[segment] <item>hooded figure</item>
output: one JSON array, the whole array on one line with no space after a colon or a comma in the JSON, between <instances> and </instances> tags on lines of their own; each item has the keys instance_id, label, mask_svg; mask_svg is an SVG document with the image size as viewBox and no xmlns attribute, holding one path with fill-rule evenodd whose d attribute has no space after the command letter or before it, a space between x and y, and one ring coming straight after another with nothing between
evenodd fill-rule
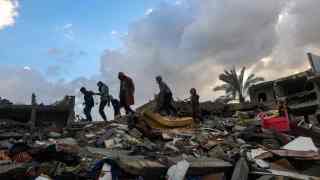
<instances>
[{"instance_id":1,"label":"hooded figure","mask_svg":"<svg viewBox=\"0 0 320 180\"><path fill-rule=\"evenodd\" d=\"M176 115L177 113L177 111L173 104L174 102L171 90L165 82L163 81L161 76L157 76L156 79L157 84L158 82L159 88L159 92L157 100L157 107L156 111L160 113L163 111L165 111L167 115Z\"/></svg>"},{"instance_id":2,"label":"hooded figure","mask_svg":"<svg viewBox=\"0 0 320 180\"><path fill-rule=\"evenodd\" d=\"M126 114L133 113L135 112L129 107L134 104L134 96L135 86L133 81L130 77L126 76L123 72L119 72L118 77L120 81L120 91L119 93L120 105L125 108Z\"/></svg>"}]
</instances>

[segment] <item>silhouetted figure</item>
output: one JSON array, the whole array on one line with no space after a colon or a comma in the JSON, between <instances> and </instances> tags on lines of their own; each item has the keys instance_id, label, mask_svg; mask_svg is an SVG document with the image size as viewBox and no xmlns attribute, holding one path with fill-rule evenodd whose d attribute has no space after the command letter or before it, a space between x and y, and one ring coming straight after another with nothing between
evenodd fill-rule
<instances>
[{"instance_id":1,"label":"silhouetted figure","mask_svg":"<svg viewBox=\"0 0 320 180\"><path fill-rule=\"evenodd\" d=\"M157 100L157 106L156 111L160 113L163 111L166 112L167 115L175 115L177 114L177 110L176 109L173 105L174 100L173 99L172 93L170 89L165 82L164 83L161 76L157 76L156 79L157 84L158 82L160 92L159 92Z\"/></svg>"},{"instance_id":2,"label":"silhouetted figure","mask_svg":"<svg viewBox=\"0 0 320 180\"><path fill-rule=\"evenodd\" d=\"M121 115L120 110L121 107L120 102L119 100L114 98L111 96L110 97L112 106L114 110L114 117L116 118Z\"/></svg>"},{"instance_id":3,"label":"silhouetted figure","mask_svg":"<svg viewBox=\"0 0 320 180\"><path fill-rule=\"evenodd\" d=\"M84 96L84 103L83 103L85 107L84 107L83 111L86 117L87 121L92 121L91 111L94 106L94 100L93 95L95 95L95 93L91 91L86 90L86 88L85 87L81 87L80 91Z\"/></svg>"},{"instance_id":4,"label":"silhouetted figure","mask_svg":"<svg viewBox=\"0 0 320 180\"><path fill-rule=\"evenodd\" d=\"M110 106L110 104L109 89L107 85L100 81L97 84L99 92L98 95L100 95L100 99L99 112L104 121L107 121L107 118L105 114L104 109L106 105Z\"/></svg>"},{"instance_id":5,"label":"silhouetted figure","mask_svg":"<svg viewBox=\"0 0 320 180\"><path fill-rule=\"evenodd\" d=\"M33 105L37 105L37 102L35 93L32 93L31 100L31 104Z\"/></svg>"},{"instance_id":6,"label":"silhouetted figure","mask_svg":"<svg viewBox=\"0 0 320 180\"><path fill-rule=\"evenodd\" d=\"M129 107L134 104L134 96L135 86L133 81L130 77L126 76L123 72L119 72L118 77L120 81L120 91L119 95L120 101L120 106L124 108L126 112L126 114L130 114L135 112Z\"/></svg>"},{"instance_id":7,"label":"silhouetted figure","mask_svg":"<svg viewBox=\"0 0 320 180\"><path fill-rule=\"evenodd\" d=\"M191 88L190 91L190 101L192 109L192 115L194 122L197 122L202 121L202 120L200 109L199 96L197 93L195 88Z\"/></svg>"}]
</instances>

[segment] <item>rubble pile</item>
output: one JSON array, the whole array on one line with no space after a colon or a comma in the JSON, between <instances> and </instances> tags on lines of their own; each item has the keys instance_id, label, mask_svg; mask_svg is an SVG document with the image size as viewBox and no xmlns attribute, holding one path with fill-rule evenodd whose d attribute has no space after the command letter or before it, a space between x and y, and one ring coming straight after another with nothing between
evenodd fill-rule
<instances>
[{"instance_id":1,"label":"rubble pile","mask_svg":"<svg viewBox=\"0 0 320 180\"><path fill-rule=\"evenodd\" d=\"M319 179L320 156L317 144L313 137L307 137L292 128L289 132L276 129L266 129L261 126L261 118L252 110L234 113L228 117L220 117L213 114L208 115L200 125L190 122L188 118L178 117L163 117L154 114L154 119L161 118L156 122L144 113L140 113L130 116L124 116L111 122L82 122L72 123L62 128L50 125L35 128L26 123L15 121L11 119L0 119L0 179L120 179L203 179L215 179L219 180L228 179L234 180L257 179L274 179L278 177L290 179ZM186 109L182 114L189 114Z\"/></svg>"}]
</instances>

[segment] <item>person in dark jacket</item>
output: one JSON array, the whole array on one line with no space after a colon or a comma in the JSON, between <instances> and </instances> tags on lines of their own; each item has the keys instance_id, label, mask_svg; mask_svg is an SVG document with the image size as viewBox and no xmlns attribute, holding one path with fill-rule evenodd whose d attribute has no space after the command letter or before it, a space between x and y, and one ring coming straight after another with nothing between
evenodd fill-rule
<instances>
[{"instance_id":1,"label":"person in dark jacket","mask_svg":"<svg viewBox=\"0 0 320 180\"><path fill-rule=\"evenodd\" d=\"M119 72L118 77L120 81L120 90L119 94L120 102L121 107L125 108L126 114L133 114L134 112L131 108L130 106L134 104L134 96L135 86L133 80L122 72Z\"/></svg>"},{"instance_id":2,"label":"person in dark jacket","mask_svg":"<svg viewBox=\"0 0 320 180\"><path fill-rule=\"evenodd\" d=\"M85 87L81 87L80 91L84 96L84 103L83 103L85 107L84 107L83 111L86 117L87 121L92 121L91 111L94 106L94 100L93 95L95 95L95 93L91 91L88 91Z\"/></svg>"},{"instance_id":3,"label":"person in dark jacket","mask_svg":"<svg viewBox=\"0 0 320 180\"><path fill-rule=\"evenodd\" d=\"M192 115L194 122L198 122L202 121L201 113L200 110L199 95L197 93L195 88L191 88L190 91L190 101L192 109Z\"/></svg>"},{"instance_id":4,"label":"person in dark jacket","mask_svg":"<svg viewBox=\"0 0 320 180\"><path fill-rule=\"evenodd\" d=\"M163 81L161 76L157 76L156 79L157 84L158 82L159 88L159 92L157 100L157 106L156 111L160 113L164 111L167 115L176 115L177 113L177 111L173 104L174 102L171 89L169 88L167 84Z\"/></svg>"},{"instance_id":5,"label":"person in dark jacket","mask_svg":"<svg viewBox=\"0 0 320 180\"><path fill-rule=\"evenodd\" d=\"M106 105L110 106L110 102L109 89L107 85L100 81L97 84L99 92L98 95L100 95L100 99L99 112L104 121L107 121L107 118L105 114L104 109Z\"/></svg>"}]
</instances>

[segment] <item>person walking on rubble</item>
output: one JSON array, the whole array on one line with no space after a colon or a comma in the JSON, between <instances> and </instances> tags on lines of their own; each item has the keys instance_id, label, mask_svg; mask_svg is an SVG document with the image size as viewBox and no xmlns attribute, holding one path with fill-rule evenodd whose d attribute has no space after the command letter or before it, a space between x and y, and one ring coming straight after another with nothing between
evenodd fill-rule
<instances>
[{"instance_id":1,"label":"person walking on rubble","mask_svg":"<svg viewBox=\"0 0 320 180\"><path fill-rule=\"evenodd\" d=\"M190 101L192 109L192 115L194 122L198 122L198 123L202 121L201 113L200 110L199 95L198 95L196 90L195 88L191 88L190 91Z\"/></svg>"},{"instance_id":2,"label":"person walking on rubble","mask_svg":"<svg viewBox=\"0 0 320 180\"><path fill-rule=\"evenodd\" d=\"M108 105L109 108L110 106L110 102L109 89L107 85L100 81L97 84L99 92L99 93L96 94L101 96L100 97L99 112L101 116L104 121L107 121L107 118L104 111L106 105Z\"/></svg>"},{"instance_id":3,"label":"person walking on rubble","mask_svg":"<svg viewBox=\"0 0 320 180\"><path fill-rule=\"evenodd\" d=\"M126 112L126 114L133 114L134 112L131 108L130 106L134 104L134 96L135 86L133 80L122 72L119 72L118 77L120 81L120 91L119 95L120 101L120 106L124 108Z\"/></svg>"},{"instance_id":4,"label":"person walking on rubble","mask_svg":"<svg viewBox=\"0 0 320 180\"><path fill-rule=\"evenodd\" d=\"M93 95L95 95L95 93L91 91L88 91L85 87L81 87L80 91L84 96L84 103L83 103L85 107L84 107L83 111L86 117L87 121L92 121L91 111L94 106L94 100Z\"/></svg>"},{"instance_id":5,"label":"person walking on rubble","mask_svg":"<svg viewBox=\"0 0 320 180\"><path fill-rule=\"evenodd\" d=\"M157 84L158 82L159 87L159 91L160 91L157 98L157 106L156 111L160 113L164 111L168 115L175 115L177 114L177 110L176 109L173 105L174 100L173 99L172 92L171 90L165 82L163 81L161 76L157 76L156 79Z\"/></svg>"}]
</instances>

